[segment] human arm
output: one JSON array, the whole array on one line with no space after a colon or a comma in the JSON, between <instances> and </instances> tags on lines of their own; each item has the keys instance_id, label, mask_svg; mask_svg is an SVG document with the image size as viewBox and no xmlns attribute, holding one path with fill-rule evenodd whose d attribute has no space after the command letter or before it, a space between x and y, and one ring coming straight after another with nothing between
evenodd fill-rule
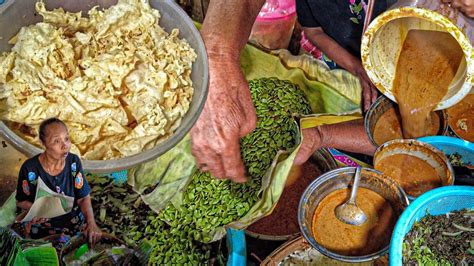
<instances>
[{"instance_id":1,"label":"human arm","mask_svg":"<svg viewBox=\"0 0 474 266\"><path fill-rule=\"evenodd\" d=\"M27 200L23 201L18 201L17 199L16 204L16 206L24 211L29 211L29 210L33 204L33 203Z\"/></svg>"},{"instance_id":2,"label":"human arm","mask_svg":"<svg viewBox=\"0 0 474 266\"><path fill-rule=\"evenodd\" d=\"M33 203L27 200L23 201L18 201L17 199L16 204L16 206L21 209L21 213L17 215L17 216L15 219L16 222L19 222L23 220L23 219L27 214L29 210L33 204Z\"/></svg>"},{"instance_id":3,"label":"human arm","mask_svg":"<svg viewBox=\"0 0 474 266\"><path fill-rule=\"evenodd\" d=\"M376 100L378 94L376 88L370 80L362 65L361 60L350 53L323 31L322 27L304 27L303 29L309 41L310 41L337 64L359 78L363 91L363 107L366 112L372 103Z\"/></svg>"},{"instance_id":4,"label":"human arm","mask_svg":"<svg viewBox=\"0 0 474 266\"><path fill-rule=\"evenodd\" d=\"M86 222L86 227L84 231L84 233L90 244L94 245L97 241L99 241L102 236L102 232L101 230L96 223L95 220L92 207L90 196L87 196L76 201L81 210L84 215Z\"/></svg>"},{"instance_id":5,"label":"human arm","mask_svg":"<svg viewBox=\"0 0 474 266\"><path fill-rule=\"evenodd\" d=\"M376 148L371 143L365 131L363 119L335 124L321 126L307 129L303 129L303 142L295 160L295 165L300 165L305 163L316 150L322 147L339 149L351 152L360 153L368 155L373 155Z\"/></svg>"},{"instance_id":6,"label":"human arm","mask_svg":"<svg viewBox=\"0 0 474 266\"><path fill-rule=\"evenodd\" d=\"M265 0L220 1L211 0L201 31L202 37L205 43L208 56L210 79L208 98L200 117L191 131L192 151L201 170L210 172L214 177L230 179L236 182L246 182L245 169L241 159L239 139L251 132L256 127L256 115L247 82L240 68L240 53L247 41L253 24L257 15Z\"/></svg>"},{"instance_id":7,"label":"human arm","mask_svg":"<svg viewBox=\"0 0 474 266\"><path fill-rule=\"evenodd\" d=\"M18 179L16 193L16 206L26 212L30 209L33 204L36 188L36 186L32 184L28 180L28 175L32 175L32 180L36 180L36 174L33 172L29 172L25 164L23 164L20 169L18 176Z\"/></svg>"},{"instance_id":8,"label":"human arm","mask_svg":"<svg viewBox=\"0 0 474 266\"><path fill-rule=\"evenodd\" d=\"M91 190L84 173L80 159L76 156L74 156L73 159L75 161L76 169L71 169L75 172L74 183L74 194L78 205L85 218L86 224L86 228L84 229L84 233L90 244L93 245L101 238L102 232L96 223L94 216L90 195L89 194Z\"/></svg>"}]
</instances>

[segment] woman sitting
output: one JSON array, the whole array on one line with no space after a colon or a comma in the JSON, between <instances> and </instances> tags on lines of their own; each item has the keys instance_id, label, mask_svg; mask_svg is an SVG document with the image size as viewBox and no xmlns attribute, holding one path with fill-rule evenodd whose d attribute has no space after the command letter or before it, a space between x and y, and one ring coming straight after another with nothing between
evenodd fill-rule
<instances>
[{"instance_id":1,"label":"woman sitting","mask_svg":"<svg viewBox=\"0 0 474 266\"><path fill-rule=\"evenodd\" d=\"M22 229L24 237L40 238L55 234L75 235L82 230L92 245L101 238L102 233L95 221L89 194L90 188L85 177L79 156L69 152L71 144L67 127L62 121L56 118L51 118L42 122L39 129L39 138L45 148L44 152L25 161L20 170L16 196L17 206L24 211L16 220L22 220Z\"/></svg>"}]
</instances>

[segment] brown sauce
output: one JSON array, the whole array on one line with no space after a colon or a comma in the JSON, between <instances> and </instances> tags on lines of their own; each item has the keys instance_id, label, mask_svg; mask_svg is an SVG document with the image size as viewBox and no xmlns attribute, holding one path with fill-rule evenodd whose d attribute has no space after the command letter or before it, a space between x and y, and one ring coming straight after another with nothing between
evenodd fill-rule
<instances>
[{"instance_id":1,"label":"brown sauce","mask_svg":"<svg viewBox=\"0 0 474 266\"><path fill-rule=\"evenodd\" d=\"M353 256L370 254L378 251L389 243L392 231L395 225L397 218L390 204L382 196L375 192L361 187L358 191L357 196L357 204L364 212L367 216L367 221L360 226L355 226L344 223L338 220L334 213L335 208L345 202L349 197L350 193L350 189L343 189L337 190L331 193L322 200L317 207L313 217L312 230L315 240L321 245L331 251L344 255L351 255Z\"/></svg>"},{"instance_id":2,"label":"brown sauce","mask_svg":"<svg viewBox=\"0 0 474 266\"><path fill-rule=\"evenodd\" d=\"M375 141L379 146L386 142L392 140L397 139L401 139L403 138L401 126L401 118L399 114L395 108L390 108L384 113L378 119L374 128L373 137Z\"/></svg>"},{"instance_id":3,"label":"brown sauce","mask_svg":"<svg viewBox=\"0 0 474 266\"><path fill-rule=\"evenodd\" d=\"M390 108L381 115L377 121L374 129L373 136L374 140L379 146L388 141L398 139L403 139L402 127L401 118L399 111L395 108ZM440 117L437 112L432 112L430 118L428 125L428 135L437 135L440 130Z\"/></svg>"},{"instance_id":4,"label":"brown sauce","mask_svg":"<svg viewBox=\"0 0 474 266\"><path fill-rule=\"evenodd\" d=\"M442 186L442 180L434 168L425 161L417 157L405 154L394 154L383 159L375 165L375 169L382 172L399 183L408 195L416 197L429 190Z\"/></svg>"},{"instance_id":5,"label":"brown sauce","mask_svg":"<svg viewBox=\"0 0 474 266\"><path fill-rule=\"evenodd\" d=\"M248 227L247 230L254 233L272 236L286 236L298 233L300 232L298 220L298 209L299 201L304 191L314 179L321 175L321 170L310 160L301 166L294 166L291 170L284 189L276 206L271 215L265 217L259 220Z\"/></svg>"},{"instance_id":6,"label":"brown sauce","mask_svg":"<svg viewBox=\"0 0 474 266\"><path fill-rule=\"evenodd\" d=\"M399 56L393 85L395 97L399 105L402 121L404 138L415 138L430 135L429 126L431 114L436 106L443 98L446 94L449 86L456 73L464 53L457 42L449 33L443 32L423 30L410 30L408 33Z\"/></svg>"},{"instance_id":7,"label":"brown sauce","mask_svg":"<svg viewBox=\"0 0 474 266\"><path fill-rule=\"evenodd\" d=\"M469 94L459 103L452 107L447 110L448 114L448 119L450 127L454 130L457 135L463 139L474 143L474 94Z\"/></svg>"}]
</instances>

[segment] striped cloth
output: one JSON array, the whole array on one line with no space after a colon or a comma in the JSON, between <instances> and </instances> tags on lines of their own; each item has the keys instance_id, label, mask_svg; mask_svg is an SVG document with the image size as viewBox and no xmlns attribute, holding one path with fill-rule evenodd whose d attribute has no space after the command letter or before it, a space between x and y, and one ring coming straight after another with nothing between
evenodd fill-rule
<instances>
[{"instance_id":1,"label":"striped cloth","mask_svg":"<svg viewBox=\"0 0 474 266\"><path fill-rule=\"evenodd\" d=\"M304 31L303 30L302 35L300 42L301 47L304 51L304 52L309 54L313 56L313 57L326 63L327 66L331 69L337 69L339 68L335 62L330 59L310 41L307 38Z\"/></svg>"}]
</instances>

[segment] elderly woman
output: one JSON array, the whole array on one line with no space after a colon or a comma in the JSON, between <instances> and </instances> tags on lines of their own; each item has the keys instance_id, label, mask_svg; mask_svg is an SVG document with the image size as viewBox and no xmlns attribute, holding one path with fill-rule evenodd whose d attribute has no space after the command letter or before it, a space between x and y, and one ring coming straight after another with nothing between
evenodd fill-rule
<instances>
[{"instance_id":1,"label":"elderly woman","mask_svg":"<svg viewBox=\"0 0 474 266\"><path fill-rule=\"evenodd\" d=\"M25 161L20 170L16 196L17 206L24 211L17 219L23 222L25 237L40 238L53 234L63 233L69 235L74 235L83 229L86 236L92 245L99 240L102 234L94 219L90 196L89 197L90 188L85 178L80 159L78 156L69 152L71 144L67 127L62 121L56 118L51 118L42 122L39 129L39 138L45 148L44 152ZM41 215L49 216L49 219L41 217Z\"/></svg>"}]
</instances>

